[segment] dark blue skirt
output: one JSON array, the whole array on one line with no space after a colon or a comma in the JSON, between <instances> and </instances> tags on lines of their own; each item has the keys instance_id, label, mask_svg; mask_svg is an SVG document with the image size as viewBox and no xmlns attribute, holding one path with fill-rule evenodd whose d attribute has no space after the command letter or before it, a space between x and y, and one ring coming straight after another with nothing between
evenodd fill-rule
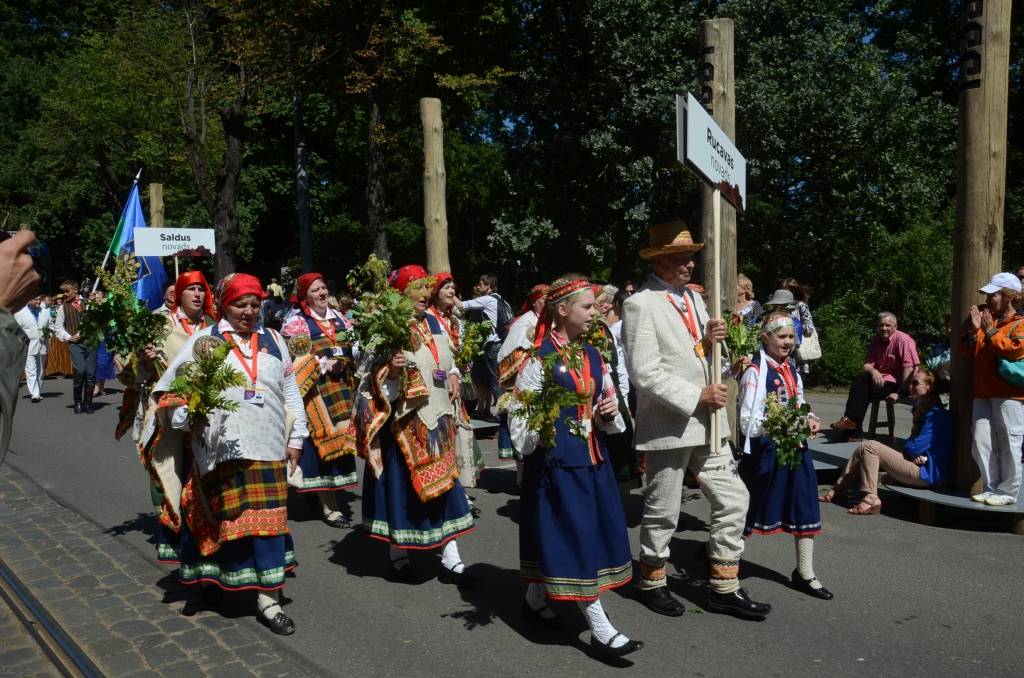
<instances>
[{"instance_id":1,"label":"dark blue skirt","mask_svg":"<svg viewBox=\"0 0 1024 678\"><path fill-rule=\"evenodd\" d=\"M291 534L269 537L249 537L225 542L217 552L208 557L201 556L187 525L183 522L180 538L180 581L187 585L210 583L226 590L274 590L284 587L285 573L297 567Z\"/></svg>"},{"instance_id":2,"label":"dark blue skirt","mask_svg":"<svg viewBox=\"0 0 1024 678\"><path fill-rule=\"evenodd\" d=\"M395 547L403 549L435 549L454 539L475 529L473 516L462 486L457 479L454 486L442 495L424 503L415 492L407 465L390 430L390 421L380 431L383 459L383 471L380 478L376 477L369 464L365 465L362 496L363 527L371 537L388 542Z\"/></svg>"},{"instance_id":3,"label":"dark blue skirt","mask_svg":"<svg viewBox=\"0 0 1024 678\"><path fill-rule=\"evenodd\" d=\"M510 432L509 419L509 414L503 410L499 415L498 442L498 455L499 459L521 459L521 456L515 453Z\"/></svg>"},{"instance_id":4,"label":"dark blue skirt","mask_svg":"<svg viewBox=\"0 0 1024 678\"><path fill-rule=\"evenodd\" d=\"M525 458L520 514L520 575L526 581L543 583L546 597L556 600L594 600L604 590L626 585L632 578L632 559L625 517L615 476L610 463L581 467L552 467L548 465L545 450L539 449Z\"/></svg>"},{"instance_id":5,"label":"dark blue skirt","mask_svg":"<svg viewBox=\"0 0 1024 678\"><path fill-rule=\"evenodd\" d=\"M749 491L750 501L744 534L748 536L752 533L769 534L784 532L799 536L813 535L821 531L820 509L817 492L817 479L809 449L805 446L802 451L799 465L794 469L779 465L776 458L775 445L766 436L751 440L751 453L742 457L739 464L739 473Z\"/></svg>"},{"instance_id":6,"label":"dark blue skirt","mask_svg":"<svg viewBox=\"0 0 1024 678\"><path fill-rule=\"evenodd\" d=\"M303 477L303 487L297 492L318 492L347 489L358 486L355 455L347 454L327 462L321 460L317 450L311 439L307 437L303 442L302 455L299 462Z\"/></svg>"},{"instance_id":7,"label":"dark blue skirt","mask_svg":"<svg viewBox=\"0 0 1024 678\"><path fill-rule=\"evenodd\" d=\"M116 373L113 356L102 342L97 347L97 360L96 373L95 377L96 381L116 380Z\"/></svg>"}]
</instances>

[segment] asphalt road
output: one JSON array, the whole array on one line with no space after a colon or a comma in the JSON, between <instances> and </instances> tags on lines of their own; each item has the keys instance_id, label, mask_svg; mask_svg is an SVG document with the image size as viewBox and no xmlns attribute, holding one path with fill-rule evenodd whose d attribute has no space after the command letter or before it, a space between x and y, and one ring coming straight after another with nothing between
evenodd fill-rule
<instances>
[{"instance_id":1,"label":"asphalt road","mask_svg":"<svg viewBox=\"0 0 1024 678\"><path fill-rule=\"evenodd\" d=\"M886 516L849 517L840 506L823 506L824 531L816 543L816 574L837 596L829 602L808 598L786 586L796 558L791 537L756 537L749 541L741 577L753 597L773 604L773 614L760 624L700 611L701 587L692 577L673 577L672 589L689 602L686 615L672 619L656 616L631 598L629 588L603 596L604 607L619 630L646 643L646 648L611 667L588 656L586 623L573 605L558 605L572 630L562 633L534 630L519 618L521 588L517 572L517 498L513 492L513 471L499 466L493 441L484 441L489 468L480 487L471 492L482 512L475 532L459 541L463 559L483 581L476 590L460 591L433 578L439 563L433 555L413 559L425 581L412 585L388 582L386 548L358 531L328 528L300 497L289 505L300 568L285 590L298 632L281 642L331 675L533 676L597 676L627 674L649 676L923 676L928 675L1019 676L1024 657L1020 634L1024 595L1020 576L1024 541L1008 533L1008 518L941 513L946 527L924 527L913 522L914 508L896 498L887 499ZM70 409L69 380L47 380L42 404L21 400L8 462L43 486L54 498L104 528L105 533L152 557L153 518L146 476L129 441L112 439L118 394L106 395L97 414L75 416ZM697 556L706 537L707 504L697 491L686 492L671 564L701 577L705 569ZM635 492L626 503L634 555L637 551L640 495ZM225 614L247 625L245 600L229 604ZM822 407L841 409L842 396L816 396ZM359 501L354 493L352 505L359 520Z\"/></svg>"}]
</instances>

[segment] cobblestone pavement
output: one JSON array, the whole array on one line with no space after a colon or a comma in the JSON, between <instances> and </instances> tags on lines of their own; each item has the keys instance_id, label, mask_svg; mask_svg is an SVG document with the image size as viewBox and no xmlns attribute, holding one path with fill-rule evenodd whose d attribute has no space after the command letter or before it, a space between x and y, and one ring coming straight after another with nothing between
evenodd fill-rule
<instances>
[{"instance_id":1,"label":"cobblestone pavement","mask_svg":"<svg viewBox=\"0 0 1024 678\"><path fill-rule=\"evenodd\" d=\"M0 599L0 677L59 676L59 672L55 669L28 631L10 609Z\"/></svg>"},{"instance_id":2,"label":"cobblestone pavement","mask_svg":"<svg viewBox=\"0 0 1024 678\"><path fill-rule=\"evenodd\" d=\"M250 618L234 620L203 610L186 617L181 611L188 601L183 592L175 590L167 573L49 496L28 478L8 465L0 468L0 556L107 676L195 676L215 671L222 676L296 676L313 674L300 657L292 656ZM30 636L7 609L0 619L0 675L48 675Z\"/></svg>"}]
</instances>

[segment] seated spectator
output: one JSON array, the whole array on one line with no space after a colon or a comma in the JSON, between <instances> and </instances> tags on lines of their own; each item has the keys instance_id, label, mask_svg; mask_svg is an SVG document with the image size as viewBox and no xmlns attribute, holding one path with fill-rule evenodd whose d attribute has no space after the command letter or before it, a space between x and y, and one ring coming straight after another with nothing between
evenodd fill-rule
<instances>
[{"instance_id":1,"label":"seated spectator","mask_svg":"<svg viewBox=\"0 0 1024 678\"><path fill-rule=\"evenodd\" d=\"M981 474L982 492L972 496L972 500L994 506L1003 506L1016 503L1022 479L1021 450L1024 437L1024 387L1006 381L999 371L1000 359L1013 362L1024 360L1024 318L1014 309L1021 295L1022 286L1017 276L1007 273L998 273L979 291L987 295L984 311L972 305L962 333L962 352L972 358L973 401L972 454Z\"/></svg>"},{"instance_id":2,"label":"seated spectator","mask_svg":"<svg viewBox=\"0 0 1024 678\"><path fill-rule=\"evenodd\" d=\"M738 274L737 279L736 300L736 304L734 308L734 314L742 318L742 323L748 327L753 327L757 325L760 320L762 313L761 304L754 299L754 292L752 282L745 274Z\"/></svg>"},{"instance_id":3,"label":"seated spectator","mask_svg":"<svg viewBox=\"0 0 1024 678\"><path fill-rule=\"evenodd\" d=\"M843 417L831 425L837 432L859 432L867 409L871 402L885 398L895 401L905 388L909 378L919 363L916 343L910 336L897 328L897 317L888 311L878 314L877 334L870 345L862 372L855 378L849 393Z\"/></svg>"},{"instance_id":4,"label":"seated spectator","mask_svg":"<svg viewBox=\"0 0 1024 678\"><path fill-rule=\"evenodd\" d=\"M914 402L912 434L906 442L902 453L876 441L869 441L858 446L834 486L819 498L823 502L830 502L847 492L852 482L858 482L864 494L860 503L849 509L848 513L856 515L876 514L880 512L881 502L877 495L879 471L885 471L891 478L902 484L914 487L927 487L941 484L946 476L952 443L952 416L944 409L939 396L946 383L938 379L926 366L917 368L910 382L910 392Z\"/></svg>"}]
</instances>

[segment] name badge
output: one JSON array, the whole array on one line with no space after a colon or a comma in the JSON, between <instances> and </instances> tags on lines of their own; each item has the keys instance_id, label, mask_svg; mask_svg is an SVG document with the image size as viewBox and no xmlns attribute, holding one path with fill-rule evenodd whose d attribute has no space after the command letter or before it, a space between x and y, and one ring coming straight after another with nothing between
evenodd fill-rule
<instances>
[{"instance_id":1,"label":"name badge","mask_svg":"<svg viewBox=\"0 0 1024 678\"><path fill-rule=\"evenodd\" d=\"M432 371L434 381L440 384L446 382L447 378L447 373L443 370L437 369Z\"/></svg>"},{"instance_id":2,"label":"name badge","mask_svg":"<svg viewBox=\"0 0 1024 678\"><path fill-rule=\"evenodd\" d=\"M343 348L339 346L331 347L331 351L332 357L337 358L345 357Z\"/></svg>"},{"instance_id":3,"label":"name badge","mask_svg":"<svg viewBox=\"0 0 1024 678\"><path fill-rule=\"evenodd\" d=\"M264 395L261 391L253 389L253 390L246 389L243 394L243 402L254 405L260 406L264 406Z\"/></svg>"}]
</instances>

